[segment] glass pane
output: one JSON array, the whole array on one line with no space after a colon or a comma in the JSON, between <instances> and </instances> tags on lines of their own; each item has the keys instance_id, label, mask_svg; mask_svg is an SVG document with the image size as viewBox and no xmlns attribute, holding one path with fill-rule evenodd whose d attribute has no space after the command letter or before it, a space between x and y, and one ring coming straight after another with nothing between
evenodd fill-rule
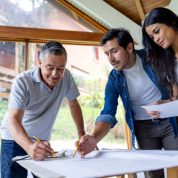
<instances>
[{"instance_id":1,"label":"glass pane","mask_svg":"<svg viewBox=\"0 0 178 178\"><path fill-rule=\"evenodd\" d=\"M0 41L0 121L2 120L4 115L7 110L7 102L10 91L13 78L19 73L19 72L24 71L24 62L25 50L25 45L24 43L12 42L8 42Z\"/></svg>"},{"instance_id":2,"label":"glass pane","mask_svg":"<svg viewBox=\"0 0 178 178\"><path fill-rule=\"evenodd\" d=\"M29 51L28 64L28 68L33 68L37 66L37 61L39 56L40 50L43 44L44 43L29 43Z\"/></svg>"},{"instance_id":3,"label":"glass pane","mask_svg":"<svg viewBox=\"0 0 178 178\"><path fill-rule=\"evenodd\" d=\"M83 20L79 17L75 15L70 11L64 8L64 7L54 0L5 0L1 0L0 9L0 25L7 26L28 27L38 28L51 29L69 30L80 31L92 31L97 32L98 30L93 26Z\"/></svg>"},{"instance_id":4,"label":"glass pane","mask_svg":"<svg viewBox=\"0 0 178 178\"><path fill-rule=\"evenodd\" d=\"M25 44L20 42L10 42L0 41L0 66L2 70L1 69L1 73L5 74L9 76L14 76L18 73L22 71L24 71L25 67L24 68L25 60Z\"/></svg>"},{"instance_id":5,"label":"glass pane","mask_svg":"<svg viewBox=\"0 0 178 178\"><path fill-rule=\"evenodd\" d=\"M0 42L0 66L10 69L15 70L15 42Z\"/></svg>"}]
</instances>

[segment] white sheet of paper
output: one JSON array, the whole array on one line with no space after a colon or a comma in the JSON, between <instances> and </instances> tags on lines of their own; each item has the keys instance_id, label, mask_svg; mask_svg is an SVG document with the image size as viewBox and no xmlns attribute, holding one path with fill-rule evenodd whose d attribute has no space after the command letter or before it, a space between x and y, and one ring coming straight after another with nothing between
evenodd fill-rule
<instances>
[{"instance_id":1,"label":"white sheet of paper","mask_svg":"<svg viewBox=\"0 0 178 178\"><path fill-rule=\"evenodd\" d=\"M95 151L89 154L82 160L77 154L75 158L71 157L66 159L51 160L45 161L40 161L26 160L18 161L18 163L27 169L31 171L39 177L46 178L61 178L65 177L70 178L91 178L120 175L122 174L140 172L150 170L154 170L169 167L173 167L178 166L178 151L150 150L103 150L99 151Z\"/></svg>"},{"instance_id":2,"label":"white sheet of paper","mask_svg":"<svg viewBox=\"0 0 178 178\"><path fill-rule=\"evenodd\" d=\"M145 110L150 111L159 111L160 113L160 118L164 118L178 116L178 100L170 102L164 104L154 105L142 106Z\"/></svg>"}]
</instances>

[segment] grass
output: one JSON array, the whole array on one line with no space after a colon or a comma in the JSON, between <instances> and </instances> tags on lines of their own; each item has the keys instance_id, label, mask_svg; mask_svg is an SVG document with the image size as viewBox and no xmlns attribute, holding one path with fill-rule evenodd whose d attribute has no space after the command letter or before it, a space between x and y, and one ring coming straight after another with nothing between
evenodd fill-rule
<instances>
[{"instance_id":1,"label":"grass","mask_svg":"<svg viewBox=\"0 0 178 178\"><path fill-rule=\"evenodd\" d=\"M68 141L72 140L76 141L78 138L77 131L73 120L71 116L70 109L67 107L69 106L62 106L59 112L53 128L51 140L59 140ZM82 106L82 112L83 112L85 127L87 135L88 134L93 130L96 118L100 115L101 109L98 108ZM109 133L102 141L110 144L125 144L125 142L122 136L120 138L116 137L116 135L112 129ZM7 110L7 100L0 100L0 121L2 121L4 115ZM120 129L121 129L123 124L121 121L118 127ZM119 135L124 135L123 134L123 133L119 133ZM122 131L121 131L119 132L124 132Z\"/></svg>"},{"instance_id":2,"label":"grass","mask_svg":"<svg viewBox=\"0 0 178 178\"><path fill-rule=\"evenodd\" d=\"M61 108L58 115L52 132L52 136L51 140L72 140L76 141L78 138L77 133L74 122L73 121L68 106L64 106L66 107L61 107ZM83 105L82 110L84 118L86 132L89 134L92 130L94 128L94 124L97 116L100 114L101 110L101 109L89 107L84 107ZM111 144L125 144L125 140L122 138L116 138L114 132L112 131L110 131L108 135L104 138L102 142L105 142Z\"/></svg>"},{"instance_id":3,"label":"grass","mask_svg":"<svg viewBox=\"0 0 178 178\"><path fill-rule=\"evenodd\" d=\"M61 107L60 111L59 112L55 123L54 126L52 133L52 139L69 139L74 139L78 138L77 133L77 131L73 120L71 116L70 111L68 107L69 106L64 106L66 107ZM94 109L90 107L82 107L83 117L84 115L85 128L88 127L87 124L94 123L96 118L99 114L100 113L100 109L94 108Z\"/></svg>"},{"instance_id":4,"label":"grass","mask_svg":"<svg viewBox=\"0 0 178 178\"><path fill-rule=\"evenodd\" d=\"M3 99L0 99L0 122L1 122L7 110L8 106L8 101Z\"/></svg>"}]
</instances>

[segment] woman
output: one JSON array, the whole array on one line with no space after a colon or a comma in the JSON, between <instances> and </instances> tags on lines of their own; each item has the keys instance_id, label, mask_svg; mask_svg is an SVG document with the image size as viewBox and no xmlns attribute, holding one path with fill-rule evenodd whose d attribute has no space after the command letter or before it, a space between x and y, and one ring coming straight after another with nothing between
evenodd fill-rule
<instances>
[{"instance_id":1,"label":"woman","mask_svg":"<svg viewBox=\"0 0 178 178\"><path fill-rule=\"evenodd\" d=\"M165 8L160 7L152 10L146 17L142 27L143 43L146 49L148 62L150 62L154 68L157 73L160 84L167 87L168 91L167 100L157 101L156 104L158 104L172 101L177 99L178 93L177 85L178 83L178 16L170 10ZM178 150L178 142L177 131L174 132L174 135L170 127L170 123L176 127L177 127L177 119L174 117L170 118L160 119L160 113L156 111L151 111L153 112L148 112L153 118L157 118L157 125L159 122L160 132L160 137L156 137L156 128L153 137L155 139L159 138L160 144L163 149L168 150ZM170 141L169 144L165 145L164 142L165 140ZM162 177L164 177L161 169L158 173L162 173ZM167 133L166 137L163 133ZM156 175L152 177L157 177ZM161 136L164 135L164 138ZM151 173L148 174L151 175Z\"/></svg>"},{"instance_id":2,"label":"woman","mask_svg":"<svg viewBox=\"0 0 178 178\"><path fill-rule=\"evenodd\" d=\"M170 100L176 100L178 95L178 91L177 87L178 81L178 16L170 10L165 8L160 7L152 10L145 19L145 20L142 27L143 43L146 49L148 57L148 61L152 64L158 74L159 79L161 84L167 87L169 91L170 95ZM161 101L163 102L167 102L166 99L165 101Z\"/></svg>"}]
</instances>

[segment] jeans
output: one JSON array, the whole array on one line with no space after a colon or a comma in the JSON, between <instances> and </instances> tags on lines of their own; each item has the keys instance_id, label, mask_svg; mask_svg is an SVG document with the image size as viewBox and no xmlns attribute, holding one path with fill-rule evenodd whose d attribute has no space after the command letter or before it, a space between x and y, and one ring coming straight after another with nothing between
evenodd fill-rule
<instances>
[{"instance_id":1,"label":"jeans","mask_svg":"<svg viewBox=\"0 0 178 178\"><path fill-rule=\"evenodd\" d=\"M27 154L15 141L11 140L2 140L1 147L1 178L26 178L27 176L27 170L19 165L18 163L14 162L12 162L12 158L16 156L20 156L27 155Z\"/></svg>"},{"instance_id":2,"label":"jeans","mask_svg":"<svg viewBox=\"0 0 178 178\"><path fill-rule=\"evenodd\" d=\"M178 137L175 137L172 127L169 121L169 119L157 119L153 120L135 121L135 131L138 143L140 149L151 150L159 150L163 149L168 150L178 150ZM162 168L161 170L151 171L145 173L146 177L149 178L164 178L164 171Z\"/></svg>"}]
</instances>

